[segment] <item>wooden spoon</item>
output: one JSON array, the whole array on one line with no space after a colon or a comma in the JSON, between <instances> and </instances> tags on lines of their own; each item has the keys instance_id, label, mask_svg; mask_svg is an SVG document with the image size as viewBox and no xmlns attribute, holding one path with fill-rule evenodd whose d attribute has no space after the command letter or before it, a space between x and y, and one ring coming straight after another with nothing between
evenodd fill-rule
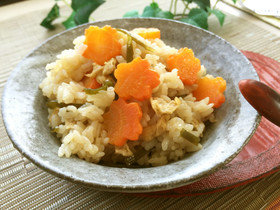
<instances>
[{"instance_id":1,"label":"wooden spoon","mask_svg":"<svg viewBox=\"0 0 280 210\"><path fill-rule=\"evenodd\" d=\"M247 101L263 116L276 125L280 127L280 94L265 84L261 82L255 80L249 79L244 79L239 82L239 88L242 94Z\"/></svg>"}]
</instances>

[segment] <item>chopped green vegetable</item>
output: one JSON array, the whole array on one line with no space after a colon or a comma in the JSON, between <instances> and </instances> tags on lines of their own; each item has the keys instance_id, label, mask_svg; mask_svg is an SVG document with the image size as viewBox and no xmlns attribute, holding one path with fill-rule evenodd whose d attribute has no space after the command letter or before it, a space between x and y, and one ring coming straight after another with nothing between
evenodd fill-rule
<instances>
[{"instance_id":1,"label":"chopped green vegetable","mask_svg":"<svg viewBox=\"0 0 280 210\"><path fill-rule=\"evenodd\" d=\"M51 109L58 108L66 107L71 105L76 107L78 108L82 106L84 104L75 104L71 103L71 104L60 103L56 102L58 101L53 100L49 101L46 103L47 107Z\"/></svg>"},{"instance_id":2,"label":"chopped green vegetable","mask_svg":"<svg viewBox=\"0 0 280 210\"><path fill-rule=\"evenodd\" d=\"M52 22L60 16L59 7L56 2L55 4L47 15L47 17L39 24L42 26L48 29L54 29L55 27L56 26L52 25Z\"/></svg>"},{"instance_id":3,"label":"chopped green vegetable","mask_svg":"<svg viewBox=\"0 0 280 210\"><path fill-rule=\"evenodd\" d=\"M101 87L95 89L87 88L84 89L85 93L89 95L94 95L98 93L99 93L99 91L103 90L107 90L108 87L114 86L114 82L111 80L106 80L102 85Z\"/></svg>"},{"instance_id":4,"label":"chopped green vegetable","mask_svg":"<svg viewBox=\"0 0 280 210\"><path fill-rule=\"evenodd\" d=\"M124 161L127 166L130 166L137 162L138 160L150 152L146 151L144 148L140 148L142 149L137 150L135 154L131 156L126 157L125 156Z\"/></svg>"},{"instance_id":5,"label":"chopped green vegetable","mask_svg":"<svg viewBox=\"0 0 280 210\"><path fill-rule=\"evenodd\" d=\"M182 129L180 133L181 136L192 143L196 145L200 142L200 138L196 136L184 129Z\"/></svg>"},{"instance_id":6,"label":"chopped green vegetable","mask_svg":"<svg viewBox=\"0 0 280 210\"><path fill-rule=\"evenodd\" d=\"M94 95L98 93L102 90L107 90L108 87L106 86L102 86L99 88L93 89L89 88L85 88L84 90L86 94L90 95Z\"/></svg>"},{"instance_id":7,"label":"chopped green vegetable","mask_svg":"<svg viewBox=\"0 0 280 210\"><path fill-rule=\"evenodd\" d=\"M128 35L127 36L127 54L126 58L127 62L131 62L133 60L133 56L134 52L133 52L132 37Z\"/></svg>"},{"instance_id":8,"label":"chopped green vegetable","mask_svg":"<svg viewBox=\"0 0 280 210\"><path fill-rule=\"evenodd\" d=\"M143 168L144 167L136 164L135 164L137 161L146 155L148 155L150 151L147 151L143 148L135 149L135 151L137 151L134 155L128 156L126 156L126 157L120 154L116 154L115 151L115 147L112 145L110 144L105 147L105 152L104 150L105 155L102 158L100 163L103 165L113 167L125 167L123 166L130 168L139 168L139 167Z\"/></svg>"},{"instance_id":9,"label":"chopped green vegetable","mask_svg":"<svg viewBox=\"0 0 280 210\"><path fill-rule=\"evenodd\" d=\"M141 46L145 49L151 52L155 52L156 50L153 48L147 45L143 42L134 36L128 31L124 29L118 28L116 28L116 30L125 34L131 37L131 39L137 43L137 44Z\"/></svg>"}]
</instances>

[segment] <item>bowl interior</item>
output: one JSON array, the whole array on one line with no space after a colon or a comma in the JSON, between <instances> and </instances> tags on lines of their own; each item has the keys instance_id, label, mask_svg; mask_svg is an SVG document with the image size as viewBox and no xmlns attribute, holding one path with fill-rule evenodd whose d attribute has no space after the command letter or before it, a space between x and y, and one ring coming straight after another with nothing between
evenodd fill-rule
<instances>
[{"instance_id":1,"label":"bowl interior","mask_svg":"<svg viewBox=\"0 0 280 210\"><path fill-rule=\"evenodd\" d=\"M97 22L93 24L100 26L108 25L129 30L138 27L158 27L161 31L162 39L168 44L177 48L186 47L192 48L195 54L206 68L207 72L215 76L221 76L227 81L226 100L223 106L215 111L217 122L212 124L207 127L202 141L203 149L190 155L184 159L164 166L148 168L139 168L135 169L108 167L86 162L75 157L71 158L59 158L57 154L60 142L50 131L48 126L46 102L38 86L45 76L45 65L56 60L56 55L62 51L73 47L72 40L82 34L88 25L81 26L54 36L42 44L28 55L16 68L12 73L5 87L2 103L2 113L7 132L16 148L29 159L37 165L47 171L65 179L101 190L132 192L144 192L169 189L191 183L217 170L234 158L249 140L259 122L259 117L257 113L243 98L238 89L238 81L242 79L259 79L252 66L242 53L226 41L211 33L189 25L174 21L147 18L149 19L119 19Z\"/></svg>"}]
</instances>

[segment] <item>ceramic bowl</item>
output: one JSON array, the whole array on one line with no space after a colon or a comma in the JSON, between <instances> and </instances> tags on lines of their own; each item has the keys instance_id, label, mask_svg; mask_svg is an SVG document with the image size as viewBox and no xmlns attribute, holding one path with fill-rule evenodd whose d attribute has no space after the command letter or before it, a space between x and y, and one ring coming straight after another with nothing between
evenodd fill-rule
<instances>
[{"instance_id":1,"label":"ceramic bowl","mask_svg":"<svg viewBox=\"0 0 280 210\"><path fill-rule=\"evenodd\" d=\"M260 118L258 114L244 99L238 90L238 81L245 78L258 79L256 72L250 63L240 51L223 39L207 31L180 22L153 18L139 19L116 19L91 23L98 26L108 25L129 30L138 27L158 27L161 31L162 38L167 44L177 48L186 47L191 48L210 74L223 77L227 81L226 100L223 106L215 111L217 122L208 126L202 139L203 149L189 155L185 159L162 166L147 168L121 168L104 166L87 162L76 157L68 158L59 158L57 154L60 142L49 130L47 115L46 100L38 86L45 76L45 67L47 63L53 62L61 51L73 47L72 41L76 37L83 34L88 25L83 25L74 29L65 31L52 37L43 43L22 60L12 73L6 84L2 100L2 113L5 126L8 134L15 147L26 157L39 167L54 175L76 183L85 185L99 190L125 192L147 192L171 189L192 183L212 173L225 165L235 157L247 143L258 125Z\"/></svg>"}]
</instances>

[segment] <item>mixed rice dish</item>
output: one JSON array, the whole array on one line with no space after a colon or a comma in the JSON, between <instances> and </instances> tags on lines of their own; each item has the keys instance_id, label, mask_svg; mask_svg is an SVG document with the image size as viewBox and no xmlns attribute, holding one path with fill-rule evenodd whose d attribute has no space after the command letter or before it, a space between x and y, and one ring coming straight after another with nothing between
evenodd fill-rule
<instances>
[{"instance_id":1,"label":"mixed rice dish","mask_svg":"<svg viewBox=\"0 0 280 210\"><path fill-rule=\"evenodd\" d=\"M137 28L130 31L106 26L102 28L95 26L91 26L85 30L85 34L78 37L73 41L74 48L62 51L54 62L47 65L46 77L40 85L43 95L48 98L49 126L61 141L61 145L58 150L58 156L69 158L74 155L89 162L108 165L137 166L143 167L163 165L184 158L187 153L198 151L202 148L200 141L203 136L206 122L215 122L214 109L220 107L225 101L224 92L226 88L226 82L223 78L210 75L195 56L192 50L187 48L176 49L165 44L160 37L160 30L156 28Z\"/></svg>"}]
</instances>

